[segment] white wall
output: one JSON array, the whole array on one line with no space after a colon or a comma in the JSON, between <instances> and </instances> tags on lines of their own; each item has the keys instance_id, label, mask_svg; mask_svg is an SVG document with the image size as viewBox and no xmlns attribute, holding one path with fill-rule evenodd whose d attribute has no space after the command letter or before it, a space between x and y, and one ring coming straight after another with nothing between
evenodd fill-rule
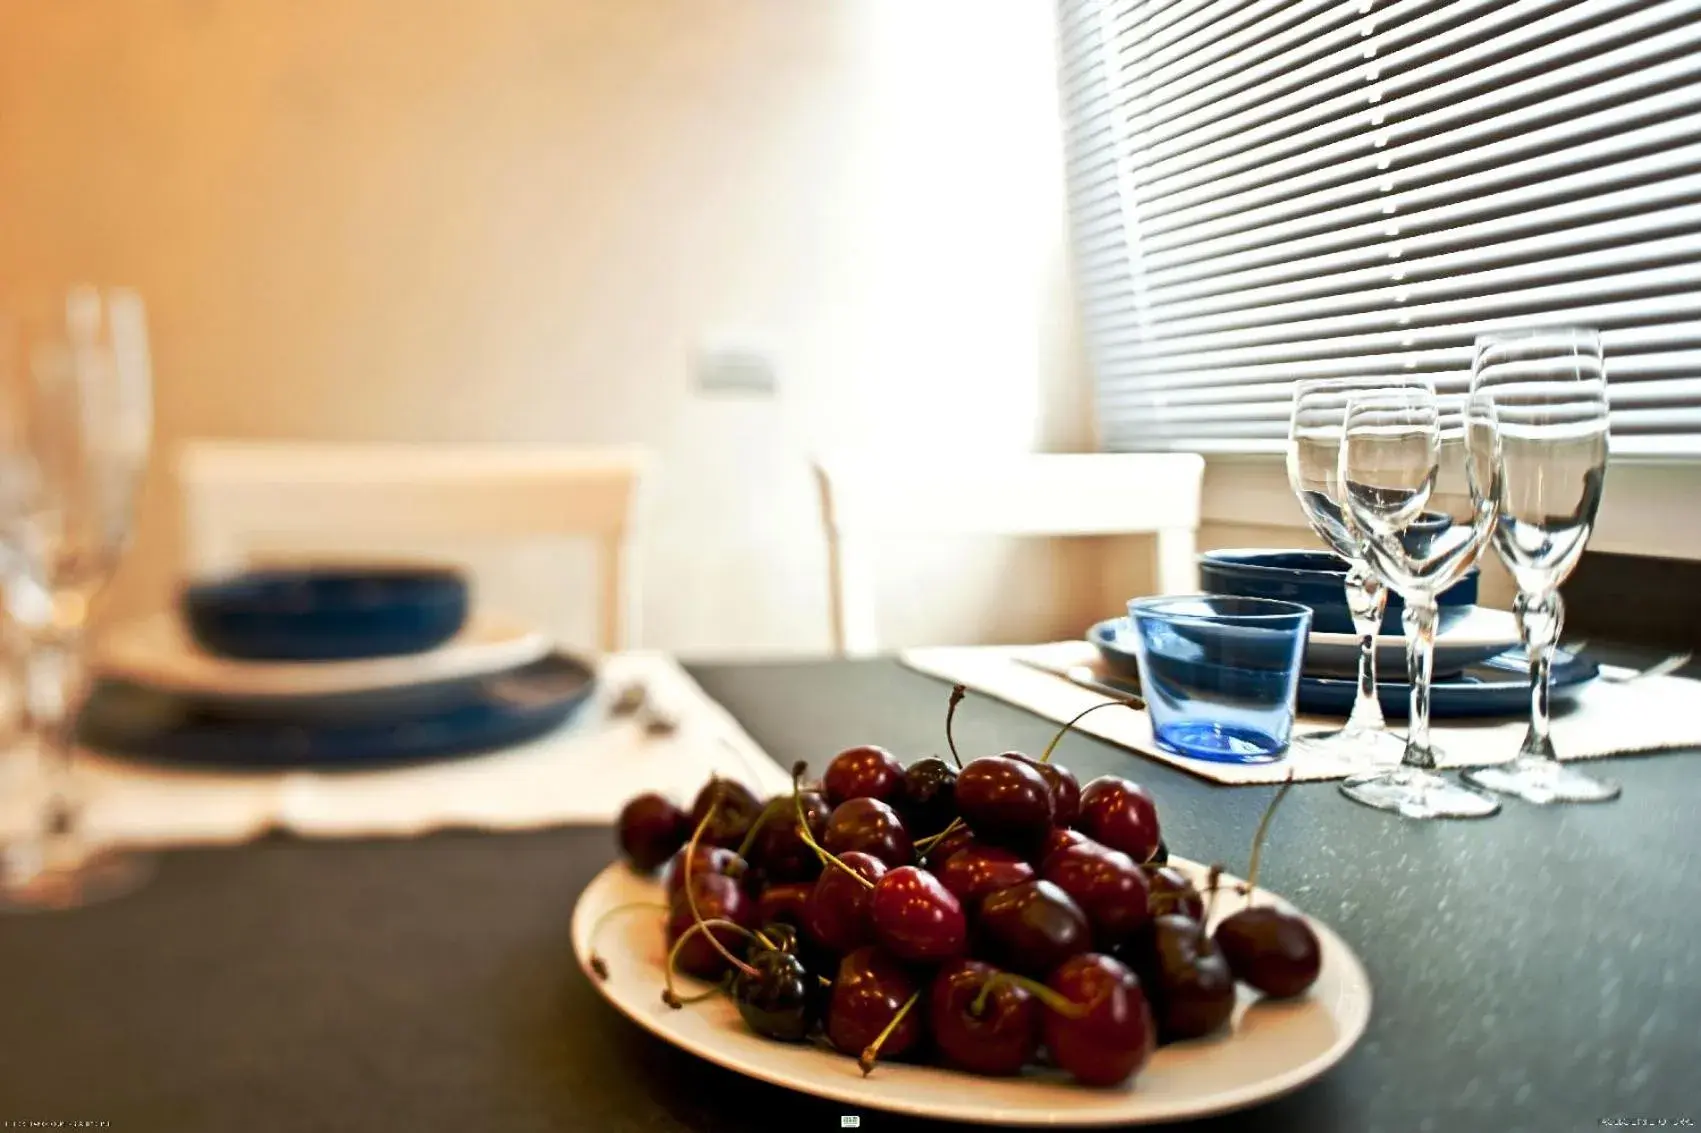
<instances>
[{"instance_id":1,"label":"white wall","mask_svg":"<svg viewBox=\"0 0 1701 1133\"><path fill-rule=\"evenodd\" d=\"M155 337L160 448L190 435L648 443L667 463L653 500L645 642L696 651L794 651L825 645L823 553L805 457L820 446L1080 448L1091 438L1067 280L1050 0L133 0L6 0L0 4L0 282L38 284L82 278L135 284L149 301ZM1086 559L1063 546L988 544L893 549L883 575L885 627L894 641L1031 638L1076 631L1097 611L1068 608ZM774 402L706 400L692 394L687 360L705 334L738 330L771 344L782 367ZM176 573L177 518L163 466L150 481L139 545L115 596L126 611L165 600ZM579 565L525 583L555 601L579 588Z\"/></svg>"}]
</instances>

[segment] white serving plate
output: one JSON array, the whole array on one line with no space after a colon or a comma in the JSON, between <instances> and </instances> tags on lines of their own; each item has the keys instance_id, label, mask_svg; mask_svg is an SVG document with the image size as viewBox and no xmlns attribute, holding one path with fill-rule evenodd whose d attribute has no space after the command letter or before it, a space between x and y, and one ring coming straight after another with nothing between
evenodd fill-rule
<instances>
[{"instance_id":1,"label":"white serving plate","mask_svg":"<svg viewBox=\"0 0 1701 1133\"><path fill-rule=\"evenodd\" d=\"M92 665L96 674L185 694L235 698L299 697L375 691L485 675L528 664L548 654L551 645L548 636L509 619L483 614L473 616L459 634L440 647L421 653L369 659L317 662L261 662L227 659L205 652L195 644L175 612L166 611L114 627L102 643Z\"/></svg>"},{"instance_id":2,"label":"white serving plate","mask_svg":"<svg viewBox=\"0 0 1701 1133\"><path fill-rule=\"evenodd\" d=\"M1520 640L1515 617L1511 612L1478 606L1446 632L1437 636L1435 646L1435 669L1437 673L1455 673L1517 646ZM1354 634L1313 633L1308 638L1304 664L1308 676L1356 676L1358 662L1358 640ZM1406 658L1407 638L1402 635L1378 635L1376 639L1378 677L1402 682L1406 679Z\"/></svg>"},{"instance_id":3,"label":"white serving plate","mask_svg":"<svg viewBox=\"0 0 1701 1133\"><path fill-rule=\"evenodd\" d=\"M1345 943L1327 927L1310 919L1323 950L1320 977L1307 996L1287 1002L1265 1001L1242 987L1230 1027L1217 1036L1162 1048L1129 1086L1093 1090L1072 1084L1059 1072L1031 1069L1011 1079L982 1078L940 1068L896 1063L879 1065L864 1079L855 1061L823 1046L784 1044L748 1031L730 1000L720 996L676 1011L662 1003L664 939L660 910L637 909L606 922L596 943L610 974L598 980L589 969L590 929L605 911L633 901L660 901L660 884L617 862L602 872L582 893L572 919L572 942L583 971L618 1010L665 1041L729 1069L763 1081L843 1103L850 1114L871 1108L921 1117L1006 1126L1123 1125L1179 1120L1237 1109L1277 1097L1315 1079L1341 1060L1363 1033L1370 1015L1371 987L1363 967ZM1228 915L1244 902L1224 889L1218 900L1218 915ZM1202 883L1205 867L1174 858L1171 863ZM680 991L703 989L699 982L683 978ZM1258 899L1290 906L1260 889Z\"/></svg>"}]
</instances>

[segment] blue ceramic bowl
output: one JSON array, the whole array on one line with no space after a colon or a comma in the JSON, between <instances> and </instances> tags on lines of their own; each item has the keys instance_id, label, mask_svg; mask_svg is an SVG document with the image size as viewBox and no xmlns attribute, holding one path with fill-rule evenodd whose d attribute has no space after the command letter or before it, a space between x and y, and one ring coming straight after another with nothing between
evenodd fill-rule
<instances>
[{"instance_id":1,"label":"blue ceramic bowl","mask_svg":"<svg viewBox=\"0 0 1701 1133\"><path fill-rule=\"evenodd\" d=\"M1349 564L1329 552L1305 550L1234 549L1207 552L1198 557L1201 586L1211 593L1289 601L1310 607L1313 612L1313 633L1353 634L1354 628L1345 595L1344 580ZM1475 567L1439 597L1439 632L1446 632L1475 607L1478 593L1478 572ZM1390 593L1381 633L1402 635L1401 617L1404 607L1399 597Z\"/></svg>"},{"instance_id":2,"label":"blue ceramic bowl","mask_svg":"<svg viewBox=\"0 0 1701 1133\"><path fill-rule=\"evenodd\" d=\"M261 661L318 661L351 660L425 652L444 643L461 629L467 616L468 594L464 577L452 569L434 567L366 569L339 568L257 571L186 587L180 602L193 639L205 650L224 657Z\"/></svg>"}]
</instances>

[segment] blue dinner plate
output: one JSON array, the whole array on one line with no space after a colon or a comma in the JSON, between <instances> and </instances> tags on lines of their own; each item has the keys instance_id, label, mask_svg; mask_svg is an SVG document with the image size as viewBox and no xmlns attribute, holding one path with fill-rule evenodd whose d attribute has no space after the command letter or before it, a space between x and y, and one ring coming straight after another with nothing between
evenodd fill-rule
<instances>
[{"instance_id":1,"label":"blue dinner plate","mask_svg":"<svg viewBox=\"0 0 1701 1133\"><path fill-rule=\"evenodd\" d=\"M78 740L93 750L162 762L241 769L354 769L432 761L496 750L537 738L565 723L593 692L594 672L580 660L558 653L510 670L431 686L427 698L417 690L400 698L393 690L322 698L279 699L269 712L256 712L253 703L230 703L216 697L188 696L131 682L105 680L97 684L78 720Z\"/></svg>"},{"instance_id":2,"label":"blue dinner plate","mask_svg":"<svg viewBox=\"0 0 1701 1133\"><path fill-rule=\"evenodd\" d=\"M1475 664L1431 685L1431 713L1434 718L1487 718L1526 716L1530 706L1527 661L1521 650L1511 650ZM1355 680L1301 676L1296 702L1300 713L1346 717L1350 711L1356 692ZM1556 650L1553 668L1551 694L1555 707L1562 706L1598 676L1598 667L1589 660ZM1138 680L1138 665L1134 650L1119 641L1118 628L1124 619L1112 619L1094 626L1088 636L1107 664L1123 676ZM1404 719L1409 711L1410 684L1401 682L1380 681L1377 694L1386 717Z\"/></svg>"}]
</instances>

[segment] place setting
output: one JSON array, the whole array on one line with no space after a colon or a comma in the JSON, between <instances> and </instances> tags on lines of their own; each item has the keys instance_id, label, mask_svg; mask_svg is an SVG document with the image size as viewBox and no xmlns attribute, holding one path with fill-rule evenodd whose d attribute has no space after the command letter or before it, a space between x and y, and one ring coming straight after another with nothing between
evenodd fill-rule
<instances>
[{"instance_id":1,"label":"place setting","mask_svg":"<svg viewBox=\"0 0 1701 1133\"><path fill-rule=\"evenodd\" d=\"M1427 379L1317 379L1295 385L1286 457L1290 484L1325 551L1251 548L1205 552L1197 559L1204 594L1134 599L1125 616L1096 623L1082 641L1029 646L910 650L903 658L910 666L1063 721L1096 702L1127 700L1130 711L1094 713L1080 729L1222 784L1341 779L1343 793L1358 802L1417 818L1490 816L1511 796L1537 804L1611 800L1617 785L1567 765L1570 761L1687 748L1701 742L1701 700L1694 682L1668 674L1686 659L1673 657L1644 673L1602 667L1581 652L1563 648L1560 585L1579 562L1593 527L1606 469L1608 411L1598 335L1582 329L1488 335L1478 341L1468 390L1441 392ZM1498 557L1519 590L1511 612L1479 605L1482 557Z\"/></svg>"}]
</instances>

